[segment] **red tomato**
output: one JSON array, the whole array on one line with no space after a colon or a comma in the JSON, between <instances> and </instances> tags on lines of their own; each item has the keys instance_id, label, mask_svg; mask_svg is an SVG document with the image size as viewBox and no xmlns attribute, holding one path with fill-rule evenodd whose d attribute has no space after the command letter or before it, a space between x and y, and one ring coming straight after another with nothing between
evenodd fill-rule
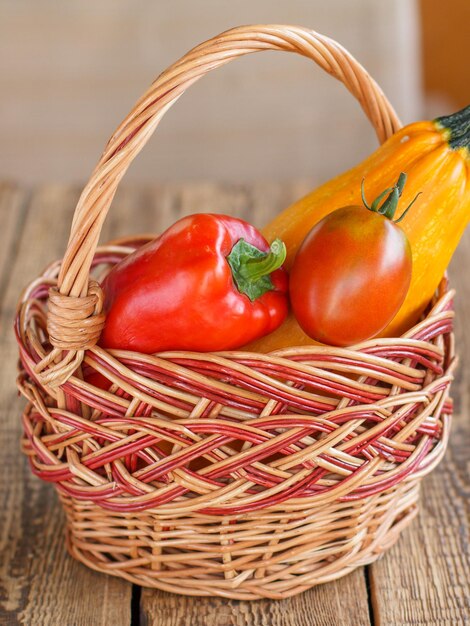
<instances>
[{"instance_id":1,"label":"red tomato","mask_svg":"<svg viewBox=\"0 0 470 626\"><path fill-rule=\"evenodd\" d=\"M340 346L347 346L375 336L393 319L404 300L411 280L412 260L410 245L403 231L392 219L374 210L359 206L349 206L334 211L319 222L308 234L296 256L290 278L290 297L293 311L302 329L312 338L322 343Z\"/></svg>"}]
</instances>

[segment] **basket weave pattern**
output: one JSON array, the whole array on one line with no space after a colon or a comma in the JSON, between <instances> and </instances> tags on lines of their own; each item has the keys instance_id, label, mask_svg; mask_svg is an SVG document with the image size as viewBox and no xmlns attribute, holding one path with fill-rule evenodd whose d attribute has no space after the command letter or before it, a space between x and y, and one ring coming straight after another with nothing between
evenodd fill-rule
<instances>
[{"instance_id":1,"label":"basket weave pattern","mask_svg":"<svg viewBox=\"0 0 470 626\"><path fill-rule=\"evenodd\" d=\"M28 400L23 417L24 430L23 449L36 476L56 484L67 515L69 551L88 566L148 586L195 595L220 595L239 599L282 598L337 577L379 557L416 513L420 479L438 463L447 445L452 405L448 395L454 364L452 295L444 281L424 320L401 338L371 340L349 349L318 347L291 348L266 355L239 351L216 353L167 352L154 355L103 349L96 344L104 322L103 299L98 279L146 239L125 240L96 249L99 233L119 180L168 107L201 75L237 56L263 49L292 50L309 57L341 81L357 96L382 141L400 125L381 91L364 70L335 42L299 27L256 27L237 28L199 46L160 76L113 135L78 203L65 258L49 266L21 295L15 327L20 351L19 388ZM104 390L88 381L96 371L109 380L110 387Z\"/></svg>"}]
</instances>

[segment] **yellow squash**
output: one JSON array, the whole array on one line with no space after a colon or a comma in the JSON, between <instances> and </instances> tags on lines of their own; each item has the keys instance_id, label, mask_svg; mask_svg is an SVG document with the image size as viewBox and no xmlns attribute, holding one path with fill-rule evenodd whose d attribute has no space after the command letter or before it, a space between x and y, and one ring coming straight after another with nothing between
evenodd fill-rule
<instances>
[{"instance_id":1,"label":"yellow squash","mask_svg":"<svg viewBox=\"0 0 470 626\"><path fill-rule=\"evenodd\" d=\"M447 267L470 218L470 106L457 113L431 121L417 122L402 128L359 165L324 184L285 210L262 230L269 242L278 237L286 243L288 254L285 267L289 268L298 248L313 225L330 212L340 207L361 203L361 182L364 178L367 197L375 197L386 188L393 186L401 171L408 175L401 206L407 206L418 192L422 192L401 225L411 244L413 259L413 273L409 292L399 312L381 335L386 336L398 336L415 324L432 297ZM263 352L294 346L316 343L301 330L291 313L284 324L273 333L249 344L246 349Z\"/></svg>"}]
</instances>

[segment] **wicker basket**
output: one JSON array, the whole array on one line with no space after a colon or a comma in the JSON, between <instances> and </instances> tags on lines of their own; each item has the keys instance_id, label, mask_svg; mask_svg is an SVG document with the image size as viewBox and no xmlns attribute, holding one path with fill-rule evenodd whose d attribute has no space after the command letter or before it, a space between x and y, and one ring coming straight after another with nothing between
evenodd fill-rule
<instances>
[{"instance_id":1,"label":"wicker basket","mask_svg":"<svg viewBox=\"0 0 470 626\"><path fill-rule=\"evenodd\" d=\"M214 354L171 352L154 355L104 350L96 345L103 325L102 294L98 282L89 277L93 267L104 272L145 240L125 240L97 248L100 231L120 179L170 106L202 75L240 55L265 50L291 51L306 56L343 83L359 101L382 142L400 126L385 96L363 68L339 44L308 29L283 26L253 26L233 29L195 48L158 77L113 135L78 202L64 259L49 266L21 295L15 326L20 350L19 388L29 401L24 413L23 449L36 476L55 483L67 515L67 546L72 555L93 569L119 576L141 585L189 595L216 595L239 599L284 598L343 575L379 557L417 513L420 479L437 465L447 446L452 405L447 396L454 366L452 293L444 280L425 318L403 337L371 340L349 349L322 347L292 348L265 355L238 351ZM113 382L108 392L85 382L87 370L96 370Z\"/></svg>"}]
</instances>

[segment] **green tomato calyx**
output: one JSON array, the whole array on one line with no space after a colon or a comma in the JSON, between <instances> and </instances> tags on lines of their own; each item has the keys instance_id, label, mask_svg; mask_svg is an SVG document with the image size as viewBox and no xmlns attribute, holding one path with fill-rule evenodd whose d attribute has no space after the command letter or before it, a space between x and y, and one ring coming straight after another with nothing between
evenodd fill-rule
<instances>
[{"instance_id":1,"label":"green tomato calyx","mask_svg":"<svg viewBox=\"0 0 470 626\"><path fill-rule=\"evenodd\" d=\"M395 223L401 222L417 199L422 192L419 192L398 219L394 220L395 213L406 182L407 177L406 173L401 172L397 182L393 187L386 188L369 206L365 197L364 185L365 179L362 180L361 187L361 195L364 206L369 210L381 214Z\"/></svg>"}]
</instances>

